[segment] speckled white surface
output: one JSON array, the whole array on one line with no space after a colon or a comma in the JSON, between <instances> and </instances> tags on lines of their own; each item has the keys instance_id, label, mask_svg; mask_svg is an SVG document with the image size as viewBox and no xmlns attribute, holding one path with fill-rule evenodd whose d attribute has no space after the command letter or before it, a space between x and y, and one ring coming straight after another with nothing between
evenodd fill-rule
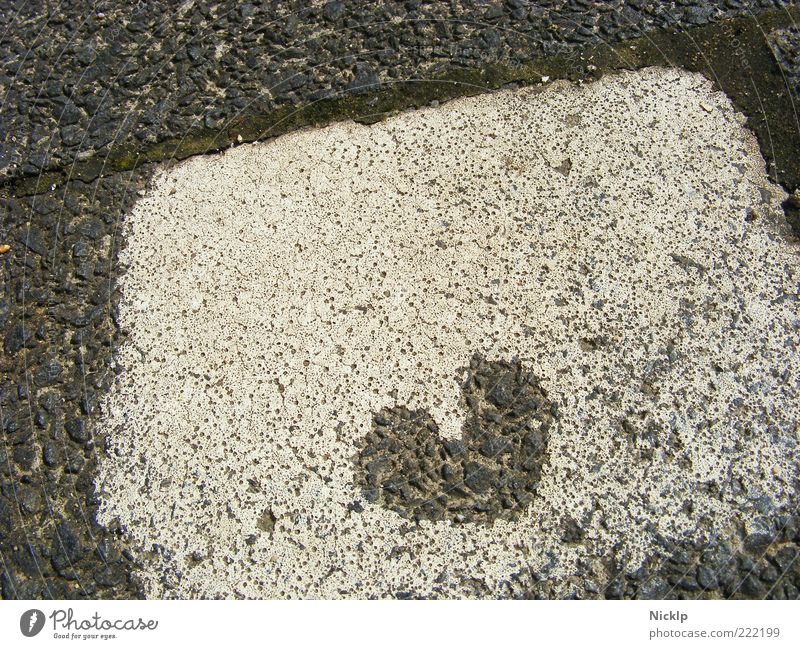
<instances>
[{"instance_id":1,"label":"speckled white surface","mask_svg":"<svg viewBox=\"0 0 800 649\"><path fill-rule=\"evenodd\" d=\"M570 594L569 576L582 574L578 562L608 555L615 543L633 569L651 552L653 529L671 538L699 538L741 522L744 499L766 494L777 506L790 500L798 466L798 246L785 238L780 211L781 191L767 181L757 144L727 99L698 74L652 69L610 77L583 87L562 83L459 100L369 126L345 123L190 160L163 171L127 219L121 321L130 334L118 358L126 369L102 411L110 448L100 466L101 523L117 518L138 548L160 550L140 574L151 597L387 597L401 591L430 596L470 596L477 581L484 594L512 595L509 577L532 570L556 580L559 595ZM483 526L425 522L417 526L375 505L353 512L347 505L359 499L351 461L375 411L395 403L429 409L447 436L459 435L461 415L456 374L476 350L491 358L522 357L560 408L560 426L553 433L539 494L519 521ZM566 514L586 522L585 542L566 546L560 540ZM257 525L266 510L276 517L271 534Z\"/></svg>"}]
</instances>

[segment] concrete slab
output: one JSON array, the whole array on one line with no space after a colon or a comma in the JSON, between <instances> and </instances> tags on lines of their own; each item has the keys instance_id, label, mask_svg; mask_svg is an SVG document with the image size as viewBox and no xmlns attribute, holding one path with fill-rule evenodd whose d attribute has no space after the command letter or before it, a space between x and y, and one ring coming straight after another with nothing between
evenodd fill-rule
<instances>
[{"instance_id":1,"label":"concrete slab","mask_svg":"<svg viewBox=\"0 0 800 649\"><path fill-rule=\"evenodd\" d=\"M269 597L514 596L532 579L552 579L557 597L576 593L576 580L613 553L631 571L652 554L657 537L706 539L751 521L754 498L784 507L795 496L798 467L798 244L789 239L780 204L787 196L767 180L757 143L725 96L699 75L652 67L578 87L564 82L454 101L437 108L406 113L372 126L344 123L187 161L162 172L126 221L121 323L130 332L118 359L125 369L103 409L109 445L97 482L103 525L117 519L147 558L140 576L150 597ZM375 415L395 408L430 414L440 440L459 439L470 409L461 386L475 353L490 361L518 362L556 408L529 503L492 518L426 520L366 497L357 463L377 425ZM484 403L479 411L505 427L510 411ZM435 500L442 495L422 485L414 497ZM406 456L425 454L410 443Z\"/></svg>"}]
</instances>

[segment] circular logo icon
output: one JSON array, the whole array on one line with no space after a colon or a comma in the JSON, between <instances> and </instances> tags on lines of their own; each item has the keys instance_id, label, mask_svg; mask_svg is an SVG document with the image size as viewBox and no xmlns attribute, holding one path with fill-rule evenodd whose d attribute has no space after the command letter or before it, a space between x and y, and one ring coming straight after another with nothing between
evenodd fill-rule
<instances>
[{"instance_id":1,"label":"circular logo icon","mask_svg":"<svg viewBox=\"0 0 800 649\"><path fill-rule=\"evenodd\" d=\"M42 629L45 623L45 616L43 612L37 609L30 609L22 614L20 621L20 629L23 635L27 637L32 637L37 635Z\"/></svg>"}]
</instances>

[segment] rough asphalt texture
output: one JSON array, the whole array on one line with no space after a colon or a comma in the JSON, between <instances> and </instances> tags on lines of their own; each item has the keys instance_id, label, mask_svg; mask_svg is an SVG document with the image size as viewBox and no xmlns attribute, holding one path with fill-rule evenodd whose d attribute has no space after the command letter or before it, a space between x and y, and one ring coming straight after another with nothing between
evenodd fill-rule
<instances>
[{"instance_id":1,"label":"rough asphalt texture","mask_svg":"<svg viewBox=\"0 0 800 649\"><path fill-rule=\"evenodd\" d=\"M68 12L56 4L44 10L39 3L5 2L0 15L2 71L0 121L0 170L11 176L38 174L43 169L60 168L87 157L104 157L113 146L129 145L133 151L173 136L180 137L202 126L218 128L243 112L267 112L281 106L302 104L346 92L401 80L430 77L441 64L477 67L496 62L520 63L543 54L562 52L571 46L636 37L652 29L699 25L728 16L793 4L776 0L728 0L664 2L656 0L597 2L574 0L439 3L435 2L309 2L293 0L272 8L271 3L207 2L160 0L132 9L129 2L70 2Z\"/></svg>"},{"instance_id":2,"label":"rough asphalt texture","mask_svg":"<svg viewBox=\"0 0 800 649\"><path fill-rule=\"evenodd\" d=\"M616 576L601 560L616 554L624 573L635 573L659 549L661 537L708 544L745 535L747 544L762 541L773 523L759 511L793 507L797 487L800 347L797 315L798 251L780 207L787 194L768 181L757 143L727 98L700 75L649 67L581 85L561 82L455 100L365 126L347 122L191 159L162 170L125 221L119 324L130 333L117 352L124 372L101 405L108 452L99 460L100 521L121 523L139 555L155 546L160 550L139 573L150 597L391 597L403 592L430 597L484 596L522 596L547 583L555 597L584 597Z\"/></svg>"},{"instance_id":3,"label":"rough asphalt texture","mask_svg":"<svg viewBox=\"0 0 800 649\"><path fill-rule=\"evenodd\" d=\"M198 125L213 128L233 116L304 103L342 91L357 92L375 82L425 75L454 58L468 67L569 49L597 39L623 39L666 26L686 27L794 2L558 2L460 3L445 7L436 3L389 3L367 9L361 3L335 2L298 9L251 4L168 3L134 12L128 3L71 3L45 16L39 3L2 2L0 140L0 167L10 179L96 157L102 161L112 144L123 143L135 150L170 137L184 137ZM72 182L52 194L4 200L0 244L10 243L12 251L1 254L0 328L3 335L0 468L0 594L4 597L132 597L141 592L130 576L132 564L117 529L105 530L94 524L95 405L111 383L112 352L124 335L115 324L117 224L146 182L147 173L119 175L87 185ZM745 547L738 537L700 544L664 539L661 548L638 573L586 588L589 595L612 597L712 596L797 597L800 580L796 561L799 521L794 511L778 512L762 501L764 521L758 530L750 529ZM524 594L548 597L550 588L544 580ZM796 62L792 38L775 41ZM608 557L611 574L622 558ZM787 73L797 72L790 58Z\"/></svg>"},{"instance_id":4,"label":"rough asphalt texture","mask_svg":"<svg viewBox=\"0 0 800 649\"><path fill-rule=\"evenodd\" d=\"M518 362L489 361L476 355L465 370L468 376L462 385L464 402L470 411L459 439L441 439L437 423L425 411L411 411L402 406L385 408L374 416L372 431L365 437L358 461L356 479L367 502L380 504L416 521L446 519L456 523L474 522L489 523L498 518L514 519L520 516L536 493L547 452L550 431L557 408L550 402L535 376Z\"/></svg>"},{"instance_id":5,"label":"rough asphalt texture","mask_svg":"<svg viewBox=\"0 0 800 649\"><path fill-rule=\"evenodd\" d=\"M4 598L129 597L137 592L130 581L130 562L123 554L126 546L114 532L100 528L94 521L96 502L93 484L98 451L94 434L97 400L108 388L114 376L109 370L112 347L121 335L115 323L117 223L136 199L136 178L114 178L89 185L74 183L55 193L6 202L2 238L12 249L2 257L2 296L0 300L0 325L3 331L2 384L0 388L0 413L4 431L0 453L0 582Z\"/></svg>"}]
</instances>

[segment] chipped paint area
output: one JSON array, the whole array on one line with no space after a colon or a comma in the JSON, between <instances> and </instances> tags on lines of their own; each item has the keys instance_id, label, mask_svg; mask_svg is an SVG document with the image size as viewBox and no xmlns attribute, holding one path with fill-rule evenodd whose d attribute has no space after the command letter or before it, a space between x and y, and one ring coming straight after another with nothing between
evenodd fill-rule
<instances>
[{"instance_id":1,"label":"chipped paint area","mask_svg":"<svg viewBox=\"0 0 800 649\"><path fill-rule=\"evenodd\" d=\"M727 99L699 75L653 68L576 87L565 82L453 101L439 108L409 112L370 127L344 123L190 160L163 171L126 221L121 323L130 333L118 356L124 371L103 409L109 451L99 467L100 523L117 519L143 554L142 580L150 597L389 597L400 591L426 596L512 595L532 572L555 580L559 596L571 593L568 578L614 547L633 569L651 553L656 532L670 538L705 538L743 522L746 500L766 496L777 506L792 500L798 465L798 247L787 238L779 204L786 195L767 180L755 140ZM535 498L519 518L487 524L421 520L418 525L362 497L354 461L378 411L396 406L430 413L442 438L458 438L465 420L458 371L477 353L489 359L520 359L559 409ZM584 526L581 543L563 543L568 518Z\"/></svg>"}]
</instances>

